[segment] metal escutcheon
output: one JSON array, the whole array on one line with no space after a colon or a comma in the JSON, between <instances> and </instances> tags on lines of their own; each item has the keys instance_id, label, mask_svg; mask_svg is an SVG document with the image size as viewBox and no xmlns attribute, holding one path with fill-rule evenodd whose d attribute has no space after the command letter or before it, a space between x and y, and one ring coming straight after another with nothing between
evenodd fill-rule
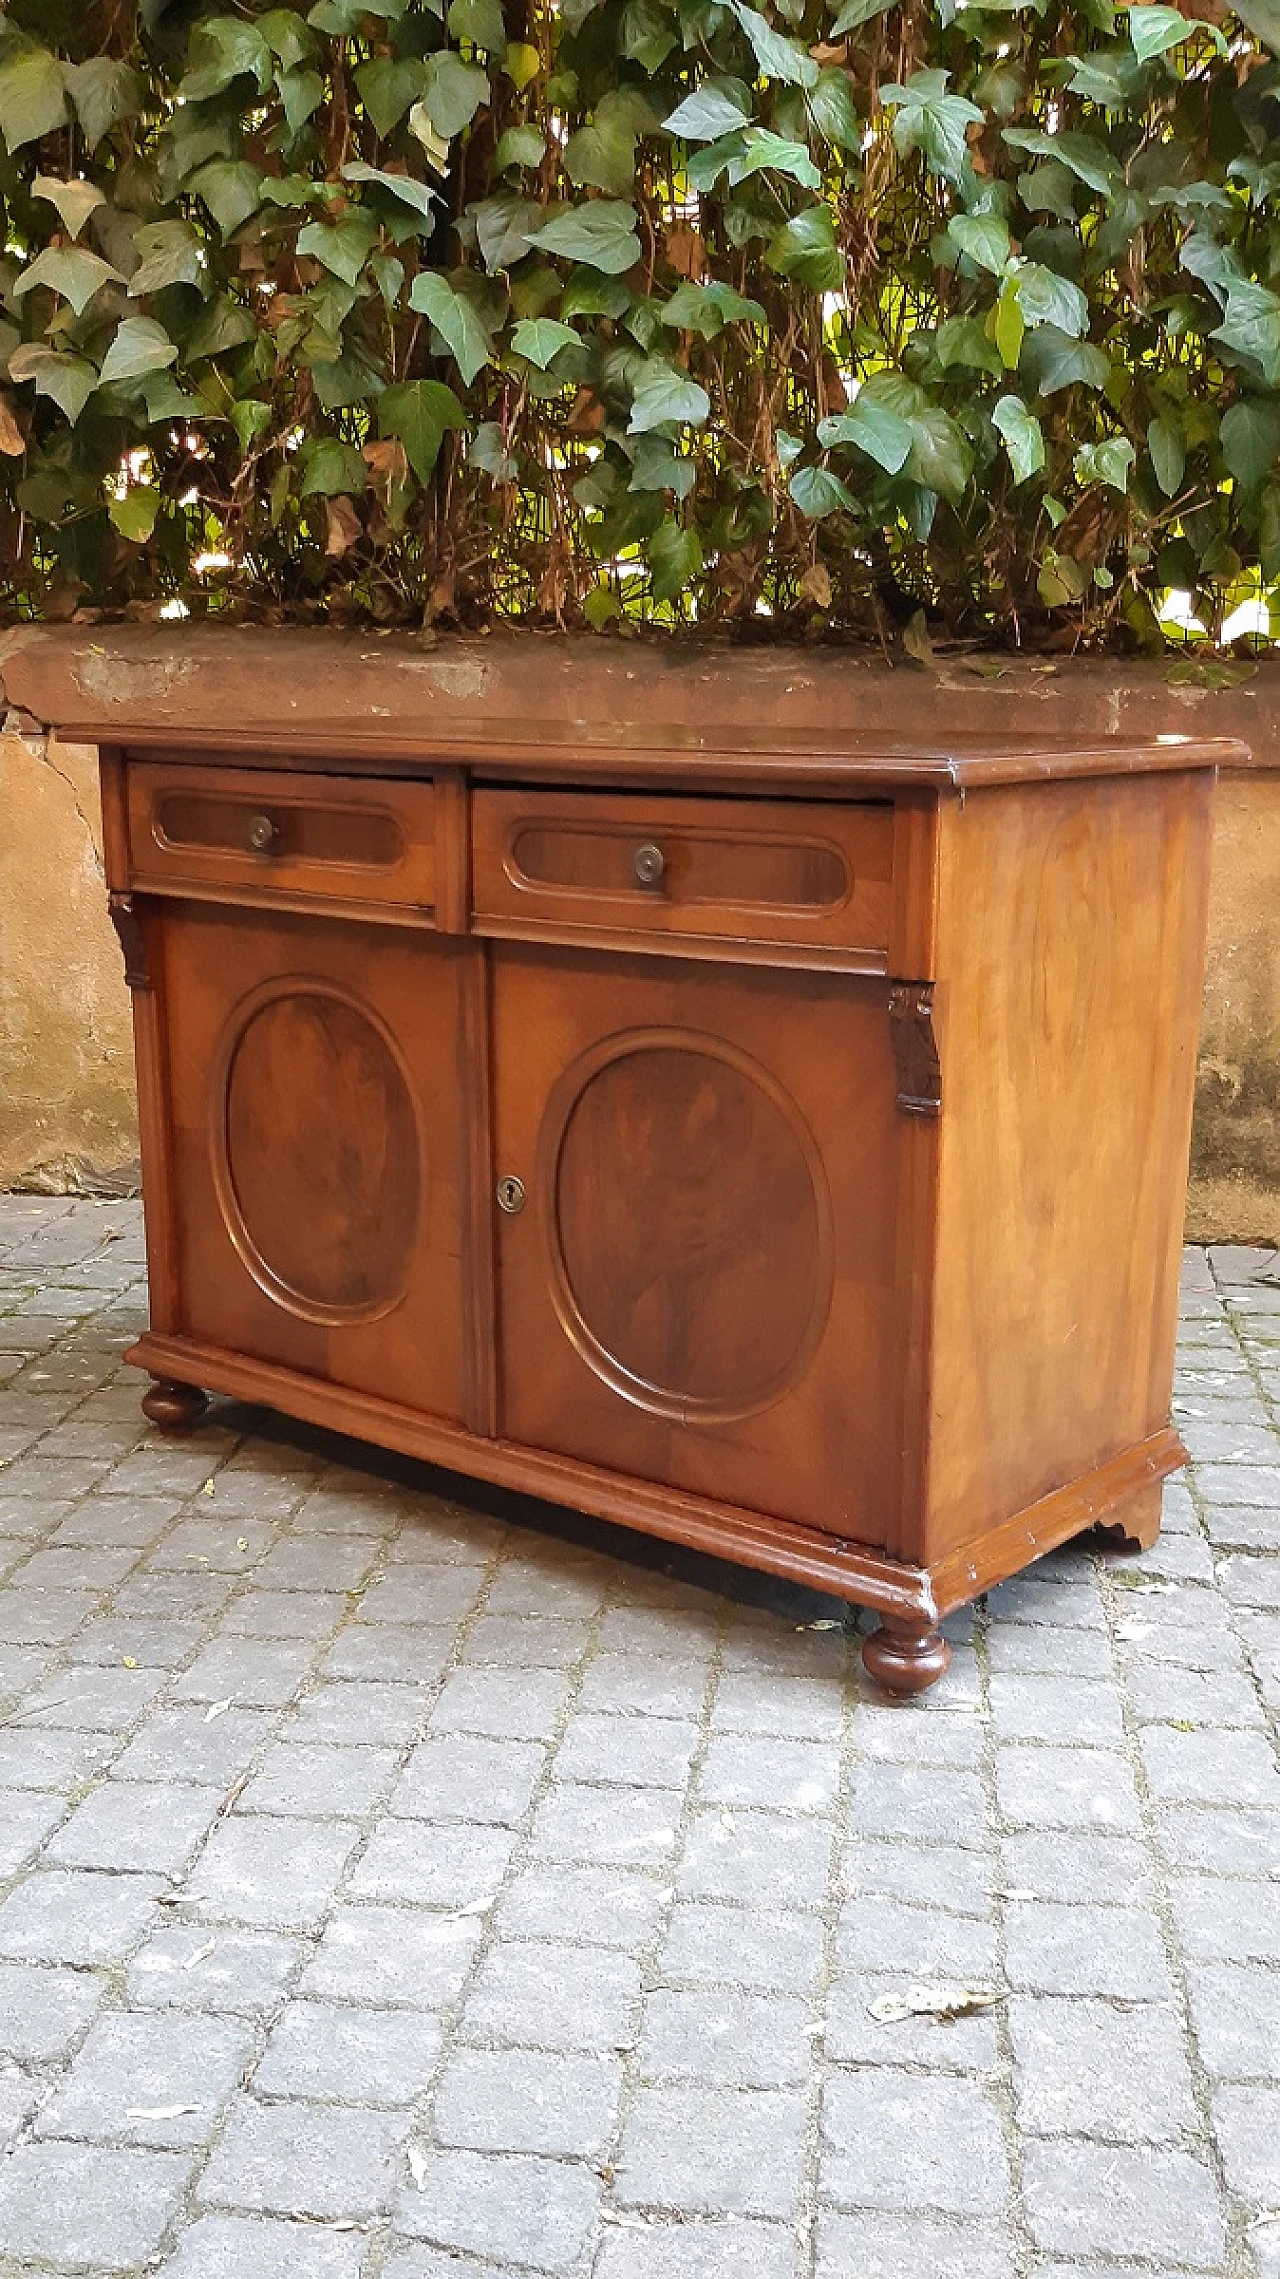
<instances>
[{"instance_id":1,"label":"metal escutcheon","mask_svg":"<svg viewBox=\"0 0 1280 2279\"><path fill-rule=\"evenodd\" d=\"M666 859L660 846L655 843L645 843L636 850L633 867L636 878L640 884L647 887L657 885L662 878L666 867Z\"/></svg>"},{"instance_id":2,"label":"metal escutcheon","mask_svg":"<svg viewBox=\"0 0 1280 2279\"><path fill-rule=\"evenodd\" d=\"M526 1198L526 1190L519 1176L508 1175L499 1179L496 1188L496 1197L500 1210L509 1215L517 1215L524 1209Z\"/></svg>"},{"instance_id":3,"label":"metal escutcheon","mask_svg":"<svg viewBox=\"0 0 1280 2279\"><path fill-rule=\"evenodd\" d=\"M276 824L269 815L263 813L252 816L248 829L248 840L251 850L262 853L269 852L273 846L278 835Z\"/></svg>"}]
</instances>

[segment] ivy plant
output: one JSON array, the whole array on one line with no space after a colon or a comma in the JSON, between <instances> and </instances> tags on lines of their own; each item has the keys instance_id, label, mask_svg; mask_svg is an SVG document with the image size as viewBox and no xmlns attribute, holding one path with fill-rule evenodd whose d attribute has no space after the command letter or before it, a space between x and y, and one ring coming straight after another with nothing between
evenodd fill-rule
<instances>
[{"instance_id":1,"label":"ivy plant","mask_svg":"<svg viewBox=\"0 0 1280 2279\"><path fill-rule=\"evenodd\" d=\"M10 0L1 15L0 570L8 615L197 614L395 623L719 626L1033 646L1164 645L1174 592L1183 618L1220 640L1245 600L1263 633L1280 556L1280 0L1183 0L1183 7L1078 0L313 0Z\"/></svg>"}]
</instances>

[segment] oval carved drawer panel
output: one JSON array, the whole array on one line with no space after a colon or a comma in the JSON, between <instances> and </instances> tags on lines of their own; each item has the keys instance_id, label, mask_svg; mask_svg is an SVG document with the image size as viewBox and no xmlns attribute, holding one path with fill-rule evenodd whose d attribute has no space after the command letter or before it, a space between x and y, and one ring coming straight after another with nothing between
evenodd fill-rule
<instances>
[{"instance_id":1,"label":"oval carved drawer panel","mask_svg":"<svg viewBox=\"0 0 1280 2279\"><path fill-rule=\"evenodd\" d=\"M329 777L317 780L281 772L134 762L128 767L128 804L132 883L143 892L214 893L221 899L339 901L417 912L429 910L434 900L435 807L432 783Z\"/></svg>"},{"instance_id":2,"label":"oval carved drawer panel","mask_svg":"<svg viewBox=\"0 0 1280 2279\"><path fill-rule=\"evenodd\" d=\"M481 929L498 933L550 932L566 937L614 934L845 951L882 967L889 934L892 857L892 809L872 801L839 807L732 799L692 799L579 792L543 793L493 789L478 790L474 799L474 902Z\"/></svg>"}]
</instances>

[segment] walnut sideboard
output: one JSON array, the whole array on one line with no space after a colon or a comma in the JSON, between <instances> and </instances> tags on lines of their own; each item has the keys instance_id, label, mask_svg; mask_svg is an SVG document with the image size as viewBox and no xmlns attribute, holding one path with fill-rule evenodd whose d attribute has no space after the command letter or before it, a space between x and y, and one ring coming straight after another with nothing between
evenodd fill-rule
<instances>
[{"instance_id":1,"label":"walnut sideboard","mask_svg":"<svg viewBox=\"0 0 1280 2279\"><path fill-rule=\"evenodd\" d=\"M555 703L531 687L526 717L399 693L390 705L281 687L253 714L205 658L189 683L135 674L122 697L86 694L62 725L101 744L108 885L134 997L152 1322L131 1356L158 1380L143 1405L162 1428L190 1426L213 1389L831 1591L879 1613L864 1660L890 1690L918 1692L947 1667L938 1618L1076 1533L1101 1523L1144 1545L1158 1528L1161 1479L1185 1459L1169 1411L1215 764L1240 747L1186 738L1066 748L859 735L836 699L828 726L790 724L785 692L761 718L716 727L714 666L697 727L637 698L626 718L601 700L586 647Z\"/></svg>"}]
</instances>

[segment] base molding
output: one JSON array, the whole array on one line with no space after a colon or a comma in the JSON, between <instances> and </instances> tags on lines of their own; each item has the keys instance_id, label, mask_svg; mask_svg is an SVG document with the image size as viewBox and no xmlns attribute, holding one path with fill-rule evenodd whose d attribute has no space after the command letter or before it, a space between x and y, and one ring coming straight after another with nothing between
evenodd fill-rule
<instances>
[{"instance_id":1,"label":"base molding","mask_svg":"<svg viewBox=\"0 0 1280 2279\"><path fill-rule=\"evenodd\" d=\"M237 1398L441 1467L840 1596L889 1617L926 1627L1072 1537L1098 1524L1121 1524L1128 1504L1187 1460L1177 1433L1166 1428L989 1531L975 1551L959 1550L928 1567L906 1564L872 1547L497 1438L487 1438L394 1402L179 1335L147 1331L125 1358L158 1379Z\"/></svg>"}]
</instances>

